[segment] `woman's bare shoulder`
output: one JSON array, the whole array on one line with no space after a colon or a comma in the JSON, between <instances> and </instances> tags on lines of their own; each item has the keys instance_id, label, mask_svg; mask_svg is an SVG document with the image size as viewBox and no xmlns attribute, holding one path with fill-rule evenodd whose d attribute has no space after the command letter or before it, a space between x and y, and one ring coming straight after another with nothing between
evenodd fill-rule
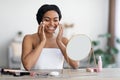
<instances>
[{"instance_id":1,"label":"woman's bare shoulder","mask_svg":"<svg viewBox=\"0 0 120 80\"><path fill-rule=\"evenodd\" d=\"M36 35L37 34L28 34L24 36L24 40L26 40L29 41L27 40L32 41L33 40Z\"/></svg>"}]
</instances>

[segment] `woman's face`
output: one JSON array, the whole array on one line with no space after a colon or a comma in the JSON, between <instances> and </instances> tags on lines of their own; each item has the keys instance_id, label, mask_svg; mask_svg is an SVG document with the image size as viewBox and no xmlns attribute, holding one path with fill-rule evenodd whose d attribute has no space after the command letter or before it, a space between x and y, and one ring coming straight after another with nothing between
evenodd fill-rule
<instances>
[{"instance_id":1,"label":"woman's face","mask_svg":"<svg viewBox=\"0 0 120 80\"><path fill-rule=\"evenodd\" d=\"M54 33L59 23L59 16L57 12L53 10L49 11L48 11L44 14L42 22L43 21L45 25L45 32L50 33Z\"/></svg>"}]
</instances>

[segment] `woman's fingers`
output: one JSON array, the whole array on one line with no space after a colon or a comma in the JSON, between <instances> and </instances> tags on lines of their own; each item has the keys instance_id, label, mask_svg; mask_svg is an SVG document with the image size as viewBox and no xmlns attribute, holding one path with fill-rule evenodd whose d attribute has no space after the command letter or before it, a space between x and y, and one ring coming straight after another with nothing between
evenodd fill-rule
<instances>
[{"instance_id":1,"label":"woman's fingers","mask_svg":"<svg viewBox=\"0 0 120 80\"><path fill-rule=\"evenodd\" d=\"M63 35L61 34L63 34L63 29L62 24L59 24L59 34Z\"/></svg>"},{"instance_id":2,"label":"woman's fingers","mask_svg":"<svg viewBox=\"0 0 120 80\"><path fill-rule=\"evenodd\" d=\"M41 29L42 28L41 25L41 23L38 28L38 35L40 35Z\"/></svg>"},{"instance_id":3,"label":"woman's fingers","mask_svg":"<svg viewBox=\"0 0 120 80\"><path fill-rule=\"evenodd\" d=\"M38 31L39 35L42 31L43 32L44 27L43 29L44 25L43 22L41 22L38 29Z\"/></svg>"},{"instance_id":4,"label":"woman's fingers","mask_svg":"<svg viewBox=\"0 0 120 80\"><path fill-rule=\"evenodd\" d=\"M57 36L57 40L60 41L62 40L63 32L62 24L59 24L58 28L59 26L59 32Z\"/></svg>"},{"instance_id":5,"label":"woman's fingers","mask_svg":"<svg viewBox=\"0 0 120 80\"><path fill-rule=\"evenodd\" d=\"M42 26L42 31L44 34L44 29L45 23L43 21Z\"/></svg>"},{"instance_id":6,"label":"woman's fingers","mask_svg":"<svg viewBox=\"0 0 120 80\"><path fill-rule=\"evenodd\" d=\"M45 32L44 31L45 27L45 23L42 22L39 27L38 34L40 39L45 41L46 39Z\"/></svg>"}]
</instances>

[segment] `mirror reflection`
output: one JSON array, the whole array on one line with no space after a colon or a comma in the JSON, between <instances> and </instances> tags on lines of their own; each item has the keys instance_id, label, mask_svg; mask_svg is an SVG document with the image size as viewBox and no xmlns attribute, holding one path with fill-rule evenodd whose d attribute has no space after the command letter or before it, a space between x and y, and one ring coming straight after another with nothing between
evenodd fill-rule
<instances>
[{"instance_id":1,"label":"mirror reflection","mask_svg":"<svg viewBox=\"0 0 120 80\"><path fill-rule=\"evenodd\" d=\"M68 55L71 59L79 61L87 57L88 57L89 54L92 47L91 46L91 42L90 38L83 34L79 34L74 36L69 40L69 44L68 42L66 50Z\"/></svg>"}]
</instances>

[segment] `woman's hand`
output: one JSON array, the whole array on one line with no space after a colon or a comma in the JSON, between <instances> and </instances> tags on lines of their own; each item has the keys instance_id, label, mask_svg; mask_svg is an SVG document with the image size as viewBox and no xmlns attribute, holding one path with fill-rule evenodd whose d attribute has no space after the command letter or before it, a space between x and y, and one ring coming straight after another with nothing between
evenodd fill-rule
<instances>
[{"instance_id":1,"label":"woman's hand","mask_svg":"<svg viewBox=\"0 0 120 80\"><path fill-rule=\"evenodd\" d=\"M62 24L59 24L58 27L59 27L59 31L56 39L57 42L61 42L62 40L63 33L63 29Z\"/></svg>"},{"instance_id":2,"label":"woman's hand","mask_svg":"<svg viewBox=\"0 0 120 80\"><path fill-rule=\"evenodd\" d=\"M44 22L41 22L38 28L38 35L41 42L46 42L46 38L44 30L45 24Z\"/></svg>"}]
</instances>

